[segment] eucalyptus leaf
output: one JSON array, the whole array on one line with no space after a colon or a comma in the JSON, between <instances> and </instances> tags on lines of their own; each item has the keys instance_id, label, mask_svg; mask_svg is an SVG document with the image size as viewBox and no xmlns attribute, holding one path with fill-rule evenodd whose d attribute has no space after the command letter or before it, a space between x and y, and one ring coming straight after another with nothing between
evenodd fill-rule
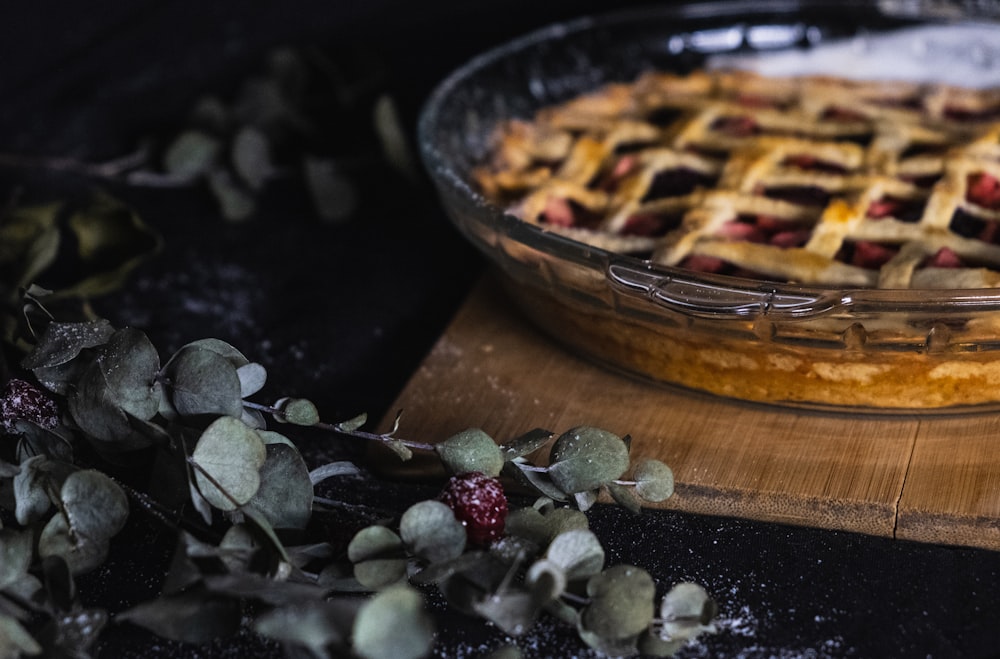
<instances>
[{"instance_id":1,"label":"eucalyptus leaf","mask_svg":"<svg viewBox=\"0 0 1000 659\"><path fill-rule=\"evenodd\" d=\"M75 468L73 465L52 460L43 455L28 458L22 462L20 472L13 478L13 488L15 500L15 519L24 527L39 521L48 513L64 481Z\"/></svg>"},{"instance_id":2,"label":"eucalyptus leaf","mask_svg":"<svg viewBox=\"0 0 1000 659\"><path fill-rule=\"evenodd\" d=\"M521 651L517 646L511 645L506 645L495 649L482 659L523 659L523 655Z\"/></svg>"},{"instance_id":3,"label":"eucalyptus leaf","mask_svg":"<svg viewBox=\"0 0 1000 659\"><path fill-rule=\"evenodd\" d=\"M282 443L266 444L266 459L259 472L260 486L256 493L246 505L259 511L274 527L280 529L304 529L308 523L312 513L313 488L308 469L299 451L293 446Z\"/></svg>"},{"instance_id":4,"label":"eucalyptus leaf","mask_svg":"<svg viewBox=\"0 0 1000 659\"><path fill-rule=\"evenodd\" d=\"M400 581L406 576L406 559L402 540L396 533L384 526L373 525L362 529L353 537L347 548L348 557L354 564L354 576L361 585L371 589L379 589Z\"/></svg>"},{"instance_id":5,"label":"eucalyptus leaf","mask_svg":"<svg viewBox=\"0 0 1000 659\"><path fill-rule=\"evenodd\" d=\"M17 431L21 434L17 447L17 457L20 462L37 455L43 455L58 461L72 463L74 458L72 433L66 426L58 425L52 428L43 427L32 421L24 420L17 420L15 424Z\"/></svg>"},{"instance_id":6,"label":"eucalyptus leaf","mask_svg":"<svg viewBox=\"0 0 1000 659\"><path fill-rule=\"evenodd\" d=\"M32 350L22 361L21 366L30 370L61 365L77 357L82 350L102 345L108 341L115 330L106 319L84 322L53 322L49 323Z\"/></svg>"},{"instance_id":7,"label":"eucalyptus leaf","mask_svg":"<svg viewBox=\"0 0 1000 659\"><path fill-rule=\"evenodd\" d=\"M67 228L73 235L80 263L80 267L75 281L68 285L62 285L52 294L55 298L78 297L88 298L108 293L119 287L131 271L160 248L162 242L158 234L151 230L134 211L115 199L105 194L96 194L85 206L75 209L66 222Z\"/></svg>"},{"instance_id":8,"label":"eucalyptus leaf","mask_svg":"<svg viewBox=\"0 0 1000 659\"><path fill-rule=\"evenodd\" d=\"M478 551L468 551L452 559L432 563L409 577L412 584L419 585L442 582L458 574L481 569L485 556L484 552Z\"/></svg>"},{"instance_id":9,"label":"eucalyptus leaf","mask_svg":"<svg viewBox=\"0 0 1000 659\"><path fill-rule=\"evenodd\" d=\"M470 428L448 438L434 447L441 461L447 470L453 474L461 474L471 472L480 472L491 477L497 477L506 462L502 451L488 434L477 428Z\"/></svg>"},{"instance_id":10,"label":"eucalyptus leaf","mask_svg":"<svg viewBox=\"0 0 1000 659\"><path fill-rule=\"evenodd\" d=\"M253 190L260 190L274 174L274 166L272 162L271 144L267 136L260 130L252 126L244 126L234 136L231 149L231 158L234 169L244 182Z\"/></svg>"},{"instance_id":11,"label":"eucalyptus leaf","mask_svg":"<svg viewBox=\"0 0 1000 659\"><path fill-rule=\"evenodd\" d=\"M352 643L355 653L366 659L418 659L427 655L433 646L434 630L433 621L425 609L423 599L418 592L407 586L400 585L384 589L362 606L354 622L352 634Z\"/></svg>"},{"instance_id":12,"label":"eucalyptus leaf","mask_svg":"<svg viewBox=\"0 0 1000 659\"><path fill-rule=\"evenodd\" d=\"M309 476L313 486L329 478L341 476L354 476L360 474L360 470L354 463L347 461L338 461L320 466L310 472Z\"/></svg>"},{"instance_id":13,"label":"eucalyptus leaf","mask_svg":"<svg viewBox=\"0 0 1000 659\"><path fill-rule=\"evenodd\" d=\"M633 472L633 479L636 483L635 488L637 494L644 499L651 502L660 502L669 498L674 493L674 475L669 466L658 460L648 458L639 461Z\"/></svg>"},{"instance_id":14,"label":"eucalyptus leaf","mask_svg":"<svg viewBox=\"0 0 1000 659\"><path fill-rule=\"evenodd\" d=\"M440 501L426 500L410 506L403 514L400 521L400 536L410 551L415 555L432 563L452 559L462 554L466 545L466 532L464 526L456 519L452 509Z\"/></svg>"},{"instance_id":15,"label":"eucalyptus leaf","mask_svg":"<svg viewBox=\"0 0 1000 659\"><path fill-rule=\"evenodd\" d=\"M279 607L266 612L257 617L253 624L253 628L257 633L285 644L303 647L314 657L321 658L337 656L330 654L330 647L340 648L347 645L350 638L351 626L356 615L357 603L344 600L336 600L325 602L311 602L305 605Z\"/></svg>"},{"instance_id":16,"label":"eucalyptus leaf","mask_svg":"<svg viewBox=\"0 0 1000 659\"><path fill-rule=\"evenodd\" d=\"M355 184L343 173L334 160L308 156L303 159L303 175L314 207L319 218L327 222L336 223L349 219L356 211L358 204L358 194Z\"/></svg>"},{"instance_id":17,"label":"eucalyptus leaf","mask_svg":"<svg viewBox=\"0 0 1000 659\"><path fill-rule=\"evenodd\" d=\"M350 432L361 428L367 421L367 413L362 413L346 421L341 422L337 424L338 428L339 429L344 432Z\"/></svg>"},{"instance_id":18,"label":"eucalyptus leaf","mask_svg":"<svg viewBox=\"0 0 1000 659\"><path fill-rule=\"evenodd\" d=\"M236 371L241 387L241 397L245 398L254 394L261 390L266 383L267 375L266 369L261 365L257 363L249 363L244 365L237 367Z\"/></svg>"},{"instance_id":19,"label":"eucalyptus leaf","mask_svg":"<svg viewBox=\"0 0 1000 659\"><path fill-rule=\"evenodd\" d=\"M601 429L582 426L570 430L560 436L554 443L551 450L548 474L554 484L567 494L573 494L597 489L608 482L618 478L629 468L629 454L627 445L617 435Z\"/></svg>"},{"instance_id":20,"label":"eucalyptus leaf","mask_svg":"<svg viewBox=\"0 0 1000 659\"><path fill-rule=\"evenodd\" d=\"M223 218L229 221L236 222L247 220L256 210L256 202L253 195L242 186L233 176L229 170L217 167L211 170L208 174L209 187L216 199Z\"/></svg>"},{"instance_id":21,"label":"eucalyptus leaf","mask_svg":"<svg viewBox=\"0 0 1000 659\"><path fill-rule=\"evenodd\" d=\"M239 601L232 598L209 594L197 588L179 593L156 598L139 604L116 615L116 621L131 623L147 629L161 637L175 641L198 644L234 635L239 629L242 617L241 605Z\"/></svg>"},{"instance_id":22,"label":"eucalyptus leaf","mask_svg":"<svg viewBox=\"0 0 1000 659\"><path fill-rule=\"evenodd\" d=\"M540 449L551 440L553 433L548 430L540 428L536 428L500 446L507 460L511 460L529 455Z\"/></svg>"},{"instance_id":23,"label":"eucalyptus leaf","mask_svg":"<svg viewBox=\"0 0 1000 659\"><path fill-rule=\"evenodd\" d=\"M182 416L207 415L225 415L240 418L242 410L242 386L237 370L229 360L215 351L198 346L189 345L176 352L163 369L169 384L168 388L170 401L176 412Z\"/></svg>"},{"instance_id":24,"label":"eucalyptus leaf","mask_svg":"<svg viewBox=\"0 0 1000 659\"><path fill-rule=\"evenodd\" d=\"M0 268L4 274L3 283L11 286L7 292L11 303L19 289L27 286L50 267L57 257L60 241L60 236L57 221L62 209L62 204L45 204L41 205L25 206L6 210L0 224Z\"/></svg>"},{"instance_id":25,"label":"eucalyptus leaf","mask_svg":"<svg viewBox=\"0 0 1000 659\"><path fill-rule=\"evenodd\" d=\"M61 514L55 514L44 526L38 540L38 552L41 557L54 556L61 556L74 574L80 574L91 571L104 563L107 557L109 546L108 540L100 538L90 538L71 533L66 517Z\"/></svg>"},{"instance_id":26,"label":"eucalyptus leaf","mask_svg":"<svg viewBox=\"0 0 1000 659\"><path fill-rule=\"evenodd\" d=\"M568 500L567 494L554 484L546 471L536 471L524 458L518 457L506 462L503 468L502 473L524 486L533 490L537 493L553 500L563 502Z\"/></svg>"},{"instance_id":27,"label":"eucalyptus leaf","mask_svg":"<svg viewBox=\"0 0 1000 659\"><path fill-rule=\"evenodd\" d=\"M165 172L183 179L192 179L207 172L215 163L221 150L222 146L219 140L213 136L198 130L187 130L178 135L165 151L163 164Z\"/></svg>"},{"instance_id":28,"label":"eucalyptus leaf","mask_svg":"<svg viewBox=\"0 0 1000 659\"><path fill-rule=\"evenodd\" d=\"M631 488L614 482L609 482L605 486L610 494L614 501L634 514L640 514L642 509L639 501Z\"/></svg>"},{"instance_id":29,"label":"eucalyptus leaf","mask_svg":"<svg viewBox=\"0 0 1000 659\"><path fill-rule=\"evenodd\" d=\"M31 530L20 531L12 529L0 529L0 592L19 581L26 576L33 560L33 539Z\"/></svg>"},{"instance_id":30,"label":"eucalyptus leaf","mask_svg":"<svg viewBox=\"0 0 1000 659\"><path fill-rule=\"evenodd\" d=\"M275 407L281 412L274 417L280 422L284 422L304 426L313 426L321 420L316 406L310 401L306 399L296 398L284 398L275 403Z\"/></svg>"},{"instance_id":31,"label":"eucalyptus leaf","mask_svg":"<svg viewBox=\"0 0 1000 659\"><path fill-rule=\"evenodd\" d=\"M123 528L129 513L128 498L119 485L104 473L89 469L72 472L63 482L60 492L61 505L71 529L77 537L107 540L114 536Z\"/></svg>"},{"instance_id":32,"label":"eucalyptus leaf","mask_svg":"<svg viewBox=\"0 0 1000 659\"><path fill-rule=\"evenodd\" d=\"M494 593L473 604L474 611L495 625L502 631L511 636L519 636L527 632L534 624L541 610L532 593L520 590L509 589L500 592Z\"/></svg>"},{"instance_id":33,"label":"eucalyptus leaf","mask_svg":"<svg viewBox=\"0 0 1000 659\"><path fill-rule=\"evenodd\" d=\"M604 565L605 555L603 547L593 532L587 529L575 529L561 533L552 540L546 552L546 558L565 572L567 580L571 581L582 578L587 578L600 572Z\"/></svg>"},{"instance_id":34,"label":"eucalyptus leaf","mask_svg":"<svg viewBox=\"0 0 1000 659\"><path fill-rule=\"evenodd\" d=\"M225 341L215 338L204 338L187 343L181 348L197 348L207 350L215 353L224 358L237 369L251 363L249 359L237 348Z\"/></svg>"},{"instance_id":35,"label":"eucalyptus leaf","mask_svg":"<svg viewBox=\"0 0 1000 659\"><path fill-rule=\"evenodd\" d=\"M208 502L220 510L233 510L249 501L257 492L260 486L260 469L265 462L267 453L263 442L257 432L233 417L220 417L211 423L202 434L197 443L191 457L197 467L194 471L195 479L199 490Z\"/></svg>"},{"instance_id":36,"label":"eucalyptus leaf","mask_svg":"<svg viewBox=\"0 0 1000 659\"><path fill-rule=\"evenodd\" d=\"M283 606L301 603L313 600L322 600L326 594L325 590L312 583L304 582L284 581L257 574L245 572L205 576L202 581L207 591L237 599L250 600L271 606Z\"/></svg>"},{"instance_id":37,"label":"eucalyptus leaf","mask_svg":"<svg viewBox=\"0 0 1000 659\"><path fill-rule=\"evenodd\" d=\"M642 569L631 565L616 565L589 579L586 592L590 600L580 615L581 626L603 639L629 639L632 644L641 633L651 626L654 616L655 583L649 573Z\"/></svg>"},{"instance_id":38,"label":"eucalyptus leaf","mask_svg":"<svg viewBox=\"0 0 1000 659\"><path fill-rule=\"evenodd\" d=\"M41 654L43 648L31 635L16 618L0 613L0 656L16 658L22 655L28 655L32 656Z\"/></svg>"},{"instance_id":39,"label":"eucalyptus leaf","mask_svg":"<svg viewBox=\"0 0 1000 659\"><path fill-rule=\"evenodd\" d=\"M700 585L688 582L681 582L672 587L664 597L660 604L661 637L666 640L677 640L688 641L703 633L714 633L715 629L712 620L717 612L715 603Z\"/></svg>"},{"instance_id":40,"label":"eucalyptus leaf","mask_svg":"<svg viewBox=\"0 0 1000 659\"><path fill-rule=\"evenodd\" d=\"M588 490L586 491L575 492L572 496L579 510L584 512L588 510L597 502L598 496L596 490Z\"/></svg>"},{"instance_id":41,"label":"eucalyptus leaf","mask_svg":"<svg viewBox=\"0 0 1000 659\"><path fill-rule=\"evenodd\" d=\"M525 576L525 582L529 587L534 601L540 604L545 604L561 596L566 589L568 582L565 571L561 566L548 559L542 559L532 563Z\"/></svg>"},{"instance_id":42,"label":"eucalyptus leaf","mask_svg":"<svg viewBox=\"0 0 1000 659\"><path fill-rule=\"evenodd\" d=\"M131 429L126 413L143 420L149 420L158 412L160 401L160 394L156 376L159 369L159 356L146 335L136 329L126 328L115 332L100 350L99 354L87 368L68 400L69 411L77 425L92 438L107 444L119 444L124 448L141 448L149 445L149 439Z\"/></svg>"}]
</instances>

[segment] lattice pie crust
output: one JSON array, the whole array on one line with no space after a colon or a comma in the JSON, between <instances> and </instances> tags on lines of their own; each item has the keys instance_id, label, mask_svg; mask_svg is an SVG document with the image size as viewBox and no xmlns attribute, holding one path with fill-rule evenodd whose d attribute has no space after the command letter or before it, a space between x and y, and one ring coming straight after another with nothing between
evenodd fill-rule
<instances>
[{"instance_id":1,"label":"lattice pie crust","mask_svg":"<svg viewBox=\"0 0 1000 659\"><path fill-rule=\"evenodd\" d=\"M492 160L474 173L484 195L524 220L586 243L694 271L833 288L966 289L1000 287L1000 92L908 83L862 82L820 77L772 79L741 71L701 71L685 76L652 72L631 83L614 84L498 128ZM927 331L926 345L895 349L892 327L870 322L844 329L841 349L814 349L807 329L804 341L744 341L736 337L661 327L527 291L524 298L542 324L588 354L658 379L742 399L890 408L932 408L1000 401L1000 351L972 349L968 346L998 342L998 318L979 316L958 326L926 318L905 320L906 332ZM951 332L975 337L961 346L950 343ZM878 336L889 349L869 349Z\"/></svg>"},{"instance_id":2,"label":"lattice pie crust","mask_svg":"<svg viewBox=\"0 0 1000 659\"><path fill-rule=\"evenodd\" d=\"M494 160L475 174L484 194L524 220L610 250L646 256L659 263L710 272L809 285L894 288L971 288L1000 286L1000 90L973 90L905 83L859 82L819 77L775 79L744 72L699 72L685 76L653 72L629 84L615 84L538 113L532 121L511 121L499 130Z\"/></svg>"}]
</instances>

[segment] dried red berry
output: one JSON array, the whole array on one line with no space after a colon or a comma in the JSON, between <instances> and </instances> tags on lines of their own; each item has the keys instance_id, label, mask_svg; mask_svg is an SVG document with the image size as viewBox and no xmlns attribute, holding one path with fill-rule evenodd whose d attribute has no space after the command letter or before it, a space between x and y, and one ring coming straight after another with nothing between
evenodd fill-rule
<instances>
[{"instance_id":1,"label":"dried red berry","mask_svg":"<svg viewBox=\"0 0 1000 659\"><path fill-rule=\"evenodd\" d=\"M18 378L13 378L6 383L0 397L0 424L4 433L13 434L18 432L16 426L16 420L27 420L45 428L54 428L59 423L59 410L55 402L45 393L29 382Z\"/></svg>"},{"instance_id":2,"label":"dried red berry","mask_svg":"<svg viewBox=\"0 0 1000 659\"><path fill-rule=\"evenodd\" d=\"M438 498L452 509L456 517L466 528L469 545L484 547L499 539L503 535L508 509L508 503L501 482L480 472L468 472L451 478Z\"/></svg>"}]
</instances>

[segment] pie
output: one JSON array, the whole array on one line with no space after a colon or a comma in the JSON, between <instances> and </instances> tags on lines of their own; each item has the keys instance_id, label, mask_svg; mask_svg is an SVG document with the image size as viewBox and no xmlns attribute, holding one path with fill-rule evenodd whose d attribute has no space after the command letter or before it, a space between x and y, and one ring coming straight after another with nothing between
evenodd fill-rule
<instances>
[{"instance_id":1,"label":"pie","mask_svg":"<svg viewBox=\"0 0 1000 659\"><path fill-rule=\"evenodd\" d=\"M702 71L681 75L652 71L628 83L616 83L497 127L489 160L472 173L483 196L522 220L574 240L686 272L739 277L741 282L812 287L819 289L990 289L1000 287L1000 89L975 89L905 82L861 81L819 76L771 78L744 71ZM822 319L798 326L793 322L713 323L711 318L691 317L669 322L580 305L571 296L553 297L543 290L520 290L520 300L543 326L588 355L655 379L746 400L887 408L924 409L1000 402L1000 352L993 347L1000 343L1000 312L950 317L921 314Z\"/></svg>"},{"instance_id":2,"label":"pie","mask_svg":"<svg viewBox=\"0 0 1000 659\"><path fill-rule=\"evenodd\" d=\"M524 220L590 244L690 270L814 286L900 288L990 288L1000 286L1000 90L972 90L936 85L851 81L826 77L766 78L750 72L702 71L684 76L652 72L629 84L615 84L538 113L531 121L513 120L500 128L492 161L474 174L483 194Z\"/></svg>"}]
</instances>

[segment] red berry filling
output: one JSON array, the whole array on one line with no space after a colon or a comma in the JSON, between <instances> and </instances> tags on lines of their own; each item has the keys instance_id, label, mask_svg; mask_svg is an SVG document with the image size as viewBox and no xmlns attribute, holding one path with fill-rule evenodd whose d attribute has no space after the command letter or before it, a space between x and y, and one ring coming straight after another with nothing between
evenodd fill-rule
<instances>
[{"instance_id":1,"label":"red berry filling","mask_svg":"<svg viewBox=\"0 0 1000 659\"><path fill-rule=\"evenodd\" d=\"M967 188L966 199L972 203L991 210L1000 210L1000 181L996 178L983 172L971 174L967 177Z\"/></svg>"}]
</instances>

